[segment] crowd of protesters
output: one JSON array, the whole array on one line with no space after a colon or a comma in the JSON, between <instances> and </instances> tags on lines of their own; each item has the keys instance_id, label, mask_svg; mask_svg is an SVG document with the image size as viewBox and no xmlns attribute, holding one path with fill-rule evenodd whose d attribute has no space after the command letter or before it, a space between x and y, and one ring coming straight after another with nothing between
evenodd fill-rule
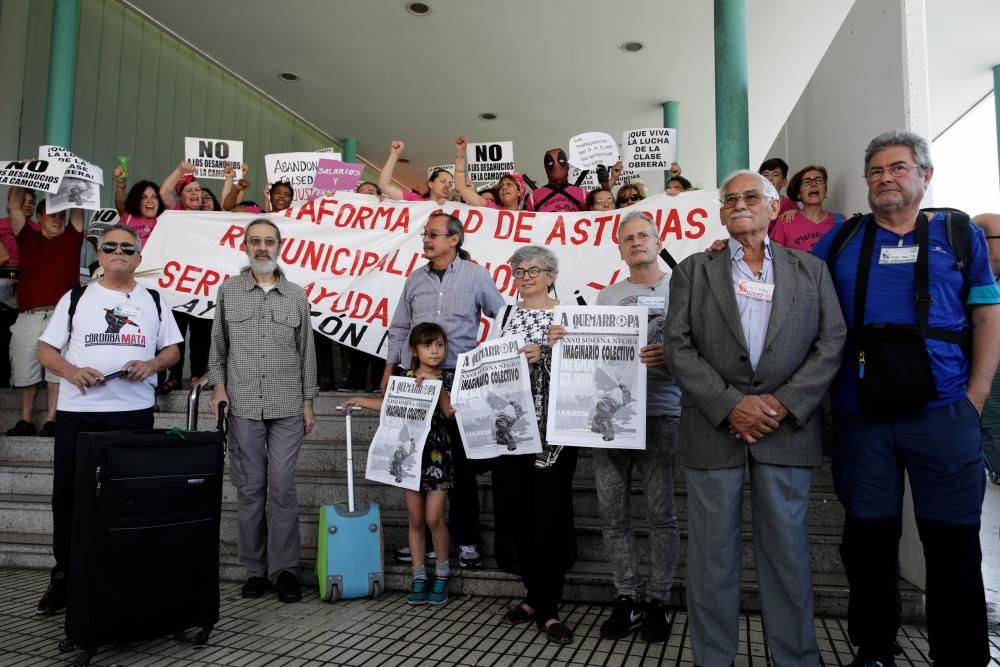
<instances>
[{"instance_id":1,"label":"crowd of protesters","mask_svg":"<svg viewBox=\"0 0 1000 667\"><path fill-rule=\"evenodd\" d=\"M1000 355L1000 234L988 216L976 227L957 211L921 211L920 204L935 170L924 138L896 130L872 139L863 160L870 213L849 217L827 209L828 169L811 163L793 174L779 157L729 175L719 187L720 215L729 238L667 270L661 263L662 237L650 216L634 209L619 222L618 243L627 276L599 293L598 305L646 304L651 324L639 357L647 372L646 448L635 452L595 448L593 458L599 514L617 597L600 637L617 640L637 630L646 642L667 641L680 540L674 501L675 468L682 468L688 492L687 597L691 645L696 665L730 665L737 651L741 584L743 493L747 469L754 550L765 630L775 664L818 665L807 517L812 470L822 463L821 424L825 397L832 403L834 484L846 514L841 551L850 586L849 633L858 650L856 665L893 665L900 619L898 563L904 471L908 474L927 568L926 597L930 654L936 664L985 665L989 660L979 530L984 484L981 424ZM545 434L551 352L565 332L552 321L559 261L546 247L526 246L509 259L520 299L507 305L489 276L463 249L463 223L446 213L434 213L420 234L427 263L410 273L389 328L388 361L346 350L343 377L335 377L332 341L308 332L308 306L277 265L280 232L264 217L247 225L249 269L223 286L227 313L213 321L176 313L178 351L144 367L141 380L160 370L159 393L181 386L186 331L191 380L208 376L217 402L242 390L231 369L249 362L234 351L254 340L253 312L271 307L275 321L267 321L276 359L285 354L291 374L272 402L242 397L232 417L245 447L280 437L289 449L279 493L289 498L275 521L298 526L293 467L301 439L315 421L311 402L318 390L382 391L394 373L451 382L457 354L475 349L480 318L494 318L494 331L524 335L539 428ZM498 566L519 575L528 594L503 616L507 623L534 622L552 643L570 643L575 635L558 615L565 574L574 557L572 487L578 452L549 442L541 454L505 456L493 466ZM0 263L20 272L16 319L7 304L11 385L21 390L23 413L8 435L33 435L32 408L38 384L81 371L34 349L37 339L63 341L49 332L67 291L79 284L77 265L84 236L81 212L49 214L32 193L13 187L8 198L9 218L0 222ZM466 457L446 390L425 453L420 490L407 493L409 547L398 554L414 567L408 604L442 604L448 600L449 540L457 546L460 568L481 566L476 469ZM435 170L419 193L392 180L405 143L394 140L378 183L362 182L357 193L403 200L464 201L471 205L510 210L565 211L628 208L649 195L642 182L621 183L621 163L597 170L599 186L588 191L569 181L569 165L562 148L544 153L545 184L508 172L493 187L477 190L466 177L466 136L455 138L455 171ZM115 205L129 234L99 241L102 266L133 259L165 210L277 212L292 206L293 189L281 181L265 186L261 204L248 200L248 171L227 168L220 198L197 182L193 165L183 161L158 185L115 169ZM283 602L297 601L298 536L264 547L262 540L282 527L242 521L240 553L249 572L243 595L256 598L275 585ZM649 527L647 576L641 576L630 505L633 473L640 477ZM39 611L52 614L64 605L65 581L54 574ZM52 385L42 435L59 437L58 393ZM672 197L694 188L675 162L663 191ZM245 501L260 516L270 488L265 481ZM344 403L377 409L381 399L362 396ZM273 453L260 449L253 464L267 471ZM433 585L424 563L438 555Z\"/></svg>"}]
</instances>

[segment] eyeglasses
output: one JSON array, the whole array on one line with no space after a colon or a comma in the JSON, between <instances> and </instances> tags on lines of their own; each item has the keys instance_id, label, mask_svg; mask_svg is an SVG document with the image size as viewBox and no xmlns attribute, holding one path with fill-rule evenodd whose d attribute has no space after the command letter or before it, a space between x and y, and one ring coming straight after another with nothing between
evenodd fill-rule
<instances>
[{"instance_id":1,"label":"eyeglasses","mask_svg":"<svg viewBox=\"0 0 1000 667\"><path fill-rule=\"evenodd\" d=\"M824 185L826 182L826 178L822 176L810 178L804 178L800 181L801 185L806 187L813 186Z\"/></svg>"},{"instance_id":2,"label":"eyeglasses","mask_svg":"<svg viewBox=\"0 0 1000 667\"><path fill-rule=\"evenodd\" d=\"M531 267L527 269L519 268L513 270L513 274L516 279L523 279L526 275L532 278L538 277L542 272L551 273L551 270L538 267Z\"/></svg>"},{"instance_id":3,"label":"eyeglasses","mask_svg":"<svg viewBox=\"0 0 1000 667\"><path fill-rule=\"evenodd\" d=\"M746 205L750 207L757 205L766 197L762 192L755 190L749 190L742 193L731 193L726 195L720 200L724 209L731 209L735 207L738 201L742 198Z\"/></svg>"},{"instance_id":4,"label":"eyeglasses","mask_svg":"<svg viewBox=\"0 0 1000 667\"><path fill-rule=\"evenodd\" d=\"M432 240L442 236L450 236L453 234L450 232L444 232L430 231L424 230L418 235L422 238L430 237Z\"/></svg>"},{"instance_id":5,"label":"eyeglasses","mask_svg":"<svg viewBox=\"0 0 1000 667\"><path fill-rule=\"evenodd\" d=\"M624 203L633 203L642 200L641 195L637 194L634 194L618 198L617 203L620 205Z\"/></svg>"},{"instance_id":6,"label":"eyeglasses","mask_svg":"<svg viewBox=\"0 0 1000 667\"><path fill-rule=\"evenodd\" d=\"M886 168L880 167L870 167L864 176L868 182L875 182L882 178L887 169L892 177L897 178L902 177L907 175L912 168L920 168L919 165L902 162L897 162L890 165Z\"/></svg>"},{"instance_id":7,"label":"eyeglasses","mask_svg":"<svg viewBox=\"0 0 1000 667\"><path fill-rule=\"evenodd\" d=\"M134 243L128 242L120 242L122 243L106 241L100 244L99 249L103 254L112 254L120 248L123 254L130 256L135 254L137 251L137 247Z\"/></svg>"},{"instance_id":8,"label":"eyeglasses","mask_svg":"<svg viewBox=\"0 0 1000 667\"><path fill-rule=\"evenodd\" d=\"M639 232L635 234L623 237L619 240L621 245L629 244L635 241L642 243L646 242L654 238L654 235L648 232Z\"/></svg>"}]
</instances>

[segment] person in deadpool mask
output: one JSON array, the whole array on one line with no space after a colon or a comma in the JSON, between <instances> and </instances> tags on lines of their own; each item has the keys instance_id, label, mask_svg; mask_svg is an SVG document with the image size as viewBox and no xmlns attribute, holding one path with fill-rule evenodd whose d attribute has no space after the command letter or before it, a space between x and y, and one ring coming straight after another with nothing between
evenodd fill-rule
<instances>
[{"instance_id":1,"label":"person in deadpool mask","mask_svg":"<svg viewBox=\"0 0 1000 667\"><path fill-rule=\"evenodd\" d=\"M532 191L528 201L528 208L535 211L550 212L580 211L585 209L586 192L582 188L568 183L569 165L565 151L561 148L553 148L546 152L544 158L544 165L548 180L546 185Z\"/></svg>"}]
</instances>

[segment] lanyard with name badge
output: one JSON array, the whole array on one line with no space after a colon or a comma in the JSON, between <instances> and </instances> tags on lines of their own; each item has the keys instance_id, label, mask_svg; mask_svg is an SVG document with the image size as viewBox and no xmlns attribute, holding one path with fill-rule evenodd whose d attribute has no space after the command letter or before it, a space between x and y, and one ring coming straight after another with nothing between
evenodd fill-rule
<instances>
[{"instance_id":1,"label":"lanyard with name badge","mask_svg":"<svg viewBox=\"0 0 1000 667\"><path fill-rule=\"evenodd\" d=\"M918 257L919 249L919 245L904 245L904 237L900 236L897 246L881 246L879 253L879 265L912 264L916 262Z\"/></svg>"}]
</instances>

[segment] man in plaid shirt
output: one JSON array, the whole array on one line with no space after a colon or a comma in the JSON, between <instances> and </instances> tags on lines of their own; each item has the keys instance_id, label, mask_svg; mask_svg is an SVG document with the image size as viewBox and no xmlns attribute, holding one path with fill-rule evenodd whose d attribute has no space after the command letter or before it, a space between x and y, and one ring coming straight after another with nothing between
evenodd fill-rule
<instances>
[{"instance_id":1,"label":"man in plaid shirt","mask_svg":"<svg viewBox=\"0 0 1000 667\"><path fill-rule=\"evenodd\" d=\"M255 219L246 228L244 237L250 266L223 283L218 292L206 384L215 386L210 404L214 414L220 401L229 403L229 451L231 476L238 495L238 548L241 561L249 575L242 591L243 597L260 597L274 585L281 602L296 602L302 598L296 575L300 544L295 468L303 438L314 426L313 398L317 395L316 366L308 300L300 286L286 280L277 263L281 241L279 229L267 219Z\"/></svg>"}]
</instances>

